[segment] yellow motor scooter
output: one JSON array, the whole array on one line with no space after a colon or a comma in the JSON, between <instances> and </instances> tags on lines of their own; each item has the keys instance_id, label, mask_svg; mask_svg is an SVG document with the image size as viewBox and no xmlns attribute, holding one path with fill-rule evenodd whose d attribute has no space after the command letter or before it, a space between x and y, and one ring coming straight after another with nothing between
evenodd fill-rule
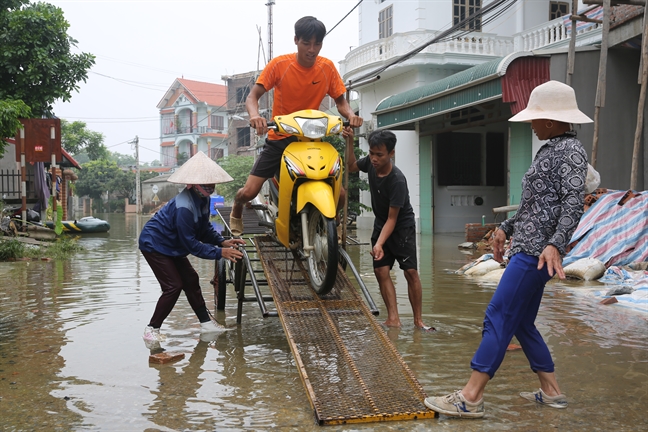
<instances>
[{"instance_id":1,"label":"yellow motor scooter","mask_svg":"<svg viewBox=\"0 0 648 432\"><path fill-rule=\"evenodd\" d=\"M338 266L338 241L336 225L336 209L341 187L343 167L341 159L336 149L330 144L321 139L326 136L340 134L345 125L340 117L331 115L315 110L303 110L287 115L276 116L267 126L280 133L295 136L297 141L290 143L283 152L279 173L275 177L268 180L270 193L266 206L270 222L274 222L274 233L278 241L283 245L299 251L307 258L309 272L313 290L322 295L331 291L335 282Z\"/></svg>"}]
</instances>

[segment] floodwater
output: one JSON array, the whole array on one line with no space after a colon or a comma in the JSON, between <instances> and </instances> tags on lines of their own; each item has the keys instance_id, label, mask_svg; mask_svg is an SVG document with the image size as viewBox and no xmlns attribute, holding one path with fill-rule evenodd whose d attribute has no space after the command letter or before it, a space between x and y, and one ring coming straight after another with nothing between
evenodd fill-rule
<instances>
[{"instance_id":1,"label":"floodwater","mask_svg":"<svg viewBox=\"0 0 648 432\"><path fill-rule=\"evenodd\" d=\"M235 326L236 302L230 286L226 311L215 317L233 328L210 343L199 341L199 324L183 296L162 328L168 339L161 345L167 350L187 353L182 361L161 365L150 364L141 335L153 311L160 290L156 280L137 248L137 235L146 218L133 215L98 215L110 222L112 229L108 235L81 238L86 250L68 262L20 262L0 264L0 430L76 431L285 430L492 430L542 430L623 431L648 430L648 320L646 313L597 303L583 282L549 282L537 323L552 352L560 385L570 404L564 411L538 406L519 397L517 393L536 389L538 385L521 350L508 352L500 370L485 391L485 419L471 420L447 418L339 426L317 426L278 317L263 319L256 303L245 303L242 325ZM438 235L420 237L420 263L424 294L424 320L438 330L427 334L413 329L405 281L400 271L394 271L403 328L387 332L428 395L442 395L461 388L470 374L469 362L479 342L484 310L495 287L451 273L473 258L457 250L463 235ZM385 311L372 272L368 245L348 247L353 258L385 319ZM194 259L208 304L213 307L212 262ZM368 241L369 232L359 232L359 239Z\"/></svg>"}]
</instances>

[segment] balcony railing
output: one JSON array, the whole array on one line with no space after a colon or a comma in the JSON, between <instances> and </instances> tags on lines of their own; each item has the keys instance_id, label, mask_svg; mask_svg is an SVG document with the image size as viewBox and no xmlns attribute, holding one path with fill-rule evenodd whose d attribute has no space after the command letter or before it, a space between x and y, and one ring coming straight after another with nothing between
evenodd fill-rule
<instances>
[{"instance_id":1,"label":"balcony railing","mask_svg":"<svg viewBox=\"0 0 648 432\"><path fill-rule=\"evenodd\" d=\"M526 30L513 36L499 36L494 34L475 32L449 41L432 44L423 49L417 56L428 54L464 54L482 56L502 57L517 51L531 51L546 47L567 45L571 36L569 29L571 23L562 17ZM365 44L351 51L341 63L340 67L342 76L349 78L348 74L355 72L364 67L393 60L425 44L435 38L439 32L430 30L399 33L392 36ZM591 24L577 30L577 45L592 43L596 38L600 38L601 24ZM429 63L431 59L419 57L419 61Z\"/></svg>"},{"instance_id":2,"label":"balcony railing","mask_svg":"<svg viewBox=\"0 0 648 432\"><path fill-rule=\"evenodd\" d=\"M383 62L397 58L434 39L439 32L435 31L412 31L414 32L399 33L387 38L378 40L364 45L350 52L341 63L341 71L342 75L374 63ZM463 37L429 45L420 54L446 54L450 53L461 54L473 54L497 57L506 55L514 51L513 37L498 36L493 34L475 32Z\"/></svg>"},{"instance_id":3,"label":"balcony railing","mask_svg":"<svg viewBox=\"0 0 648 432\"><path fill-rule=\"evenodd\" d=\"M177 127L179 128L164 131L163 135L171 135L194 134L217 133L222 134L227 132L222 128L218 128L203 126L188 126L186 127Z\"/></svg>"}]
</instances>

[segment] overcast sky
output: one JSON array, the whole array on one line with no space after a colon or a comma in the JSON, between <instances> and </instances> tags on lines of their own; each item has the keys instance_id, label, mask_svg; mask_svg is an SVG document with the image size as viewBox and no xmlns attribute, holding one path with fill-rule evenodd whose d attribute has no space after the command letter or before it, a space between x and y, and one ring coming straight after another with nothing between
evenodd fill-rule
<instances>
[{"instance_id":1,"label":"overcast sky","mask_svg":"<svg viewBox=\"0 0 648 432\"><path fill-rule=\"evenodd\" d=\"M91 130L102 133L109 151L134 155L134 148L128 142L139 136L140 160L147 163L159 158L159 112L156 107L176 77L222 84L221 76L247 72L264 66L263 52L259 57L259 36L257 25L261 30L262 44L267 58L268 11L267 0L186 0L180 1L148 0L106 1L94 0L66 1L46 0L62 9L70 27L67 33L79 42L74 52L87 52L96 56L96 65L90 70L88 81L80 84L80 91L73 94L70 102L55 104L54 111L57 116L68 121L83 120ZM273 8L274 26L274 56L294 52L294 22L303 16L310 15L317 17L331 30L360 0L276 0ZM358 43L358 7L326 37L321 54L337 63Z\"/></svg>"}]
</instances>

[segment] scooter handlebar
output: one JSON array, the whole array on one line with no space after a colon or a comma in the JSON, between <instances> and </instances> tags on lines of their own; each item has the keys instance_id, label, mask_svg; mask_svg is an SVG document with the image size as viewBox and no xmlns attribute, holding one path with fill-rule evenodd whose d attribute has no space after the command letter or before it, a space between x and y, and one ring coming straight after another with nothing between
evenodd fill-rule
<instances>
[{"instance_id":1,"label":"scooter handlebar","mask_svg":"<svg viewBox=\"0 0 648 432\"><path fill-rule=\"evenodd\" d=\"M270 120L267 124L268 129L272 129L276 130L277 129L277 125L276 122L270 122ZM350 126L350 122L348 121L344 121L343 123L343 127L347 127Z\"/></svg>"}]
</instances>

